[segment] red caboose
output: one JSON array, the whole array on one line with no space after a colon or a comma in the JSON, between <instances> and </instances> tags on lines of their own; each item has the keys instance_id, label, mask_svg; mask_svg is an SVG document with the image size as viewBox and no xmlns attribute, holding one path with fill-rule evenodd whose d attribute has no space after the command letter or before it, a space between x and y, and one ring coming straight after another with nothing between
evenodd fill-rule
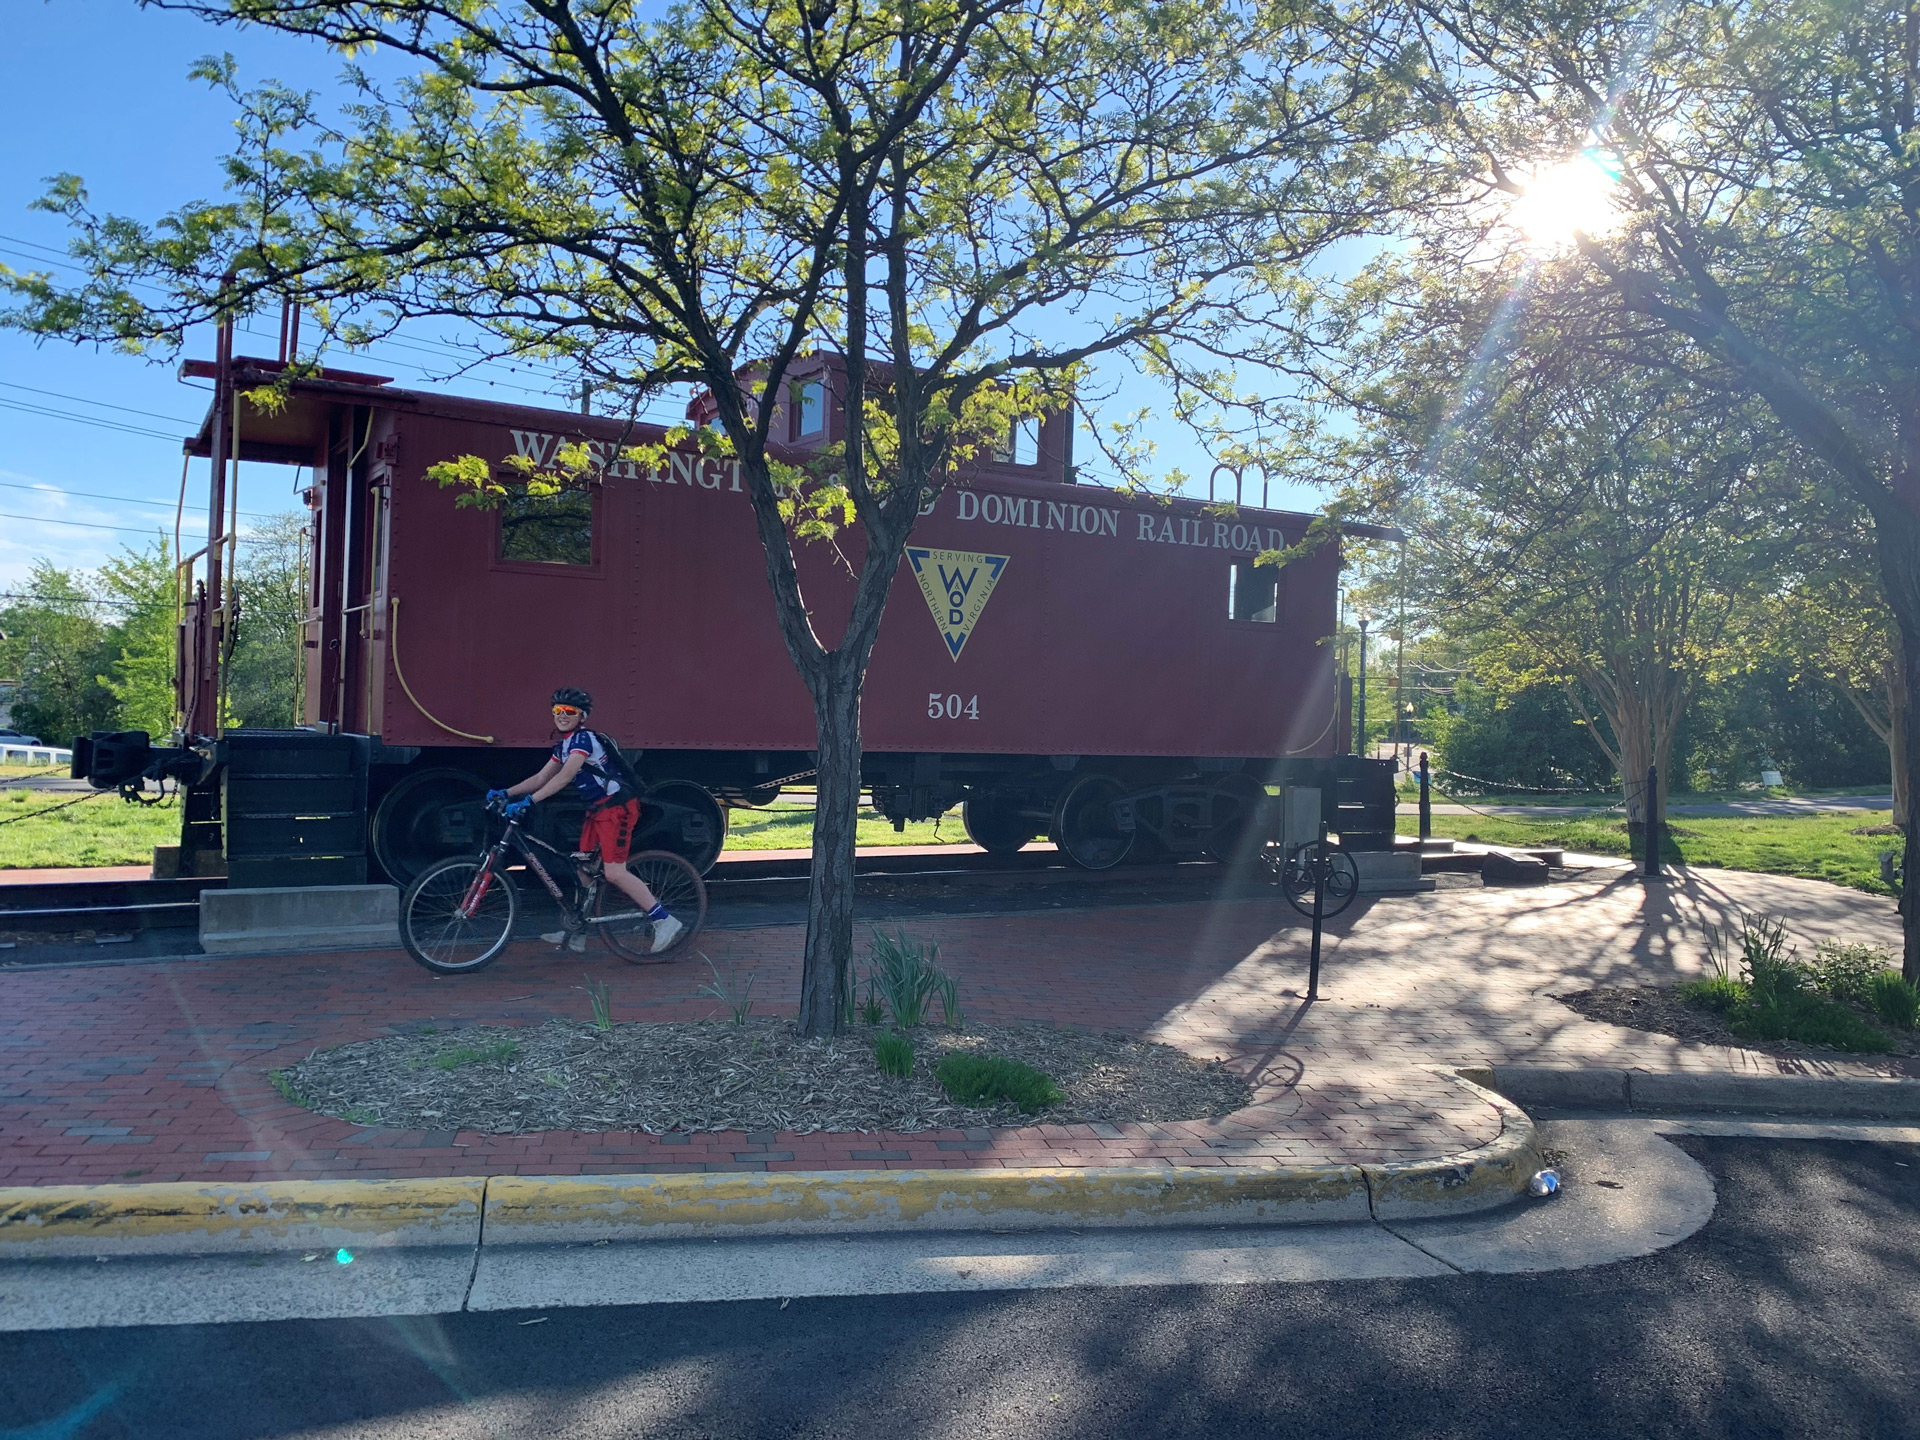
<instances>
[{"instance_id":1,"label":"red caboose","mask_svg":"<svg viewBox=\"0 0 1920 1440\"><path fill-rule=\"evenodd\" d=\"M294 381L283 409L259 413L239 393L273 380L280 363L227 357L186 369L216 382L215 404L189 452L215 458L212 514L236 508L220 458L311 466L312 590L306 637L305 730L221 732L218 665L226 627L216 538L183 606L179 744L201 755L182 851L220 850L233 884L358 883L374 866L402 882L439 855L479 846L481 792L534 770L547 747L544 698L559 684L595 694L594 722L636 753L651 790L641 844L677 849L704 867L722 848L729 808L765 804L812 774L812 705L779 636L750 507L735 465L680 451L654 473L620 457L621 446L659 441L660 427L394 388L380 377L333 372ZM1339 555L1332 545L1279 569L1253 565L1255 554L1300 539L1309 517L1247 508L1223 519L1198 502L1126 496L1074 481L1069 420L1058 415L1014 434L998 460L979 464L926 507L896 581L864 690L864 777L878 809L901 824L963 806L967 833L990 851L1007 852L1048 833L1079 863L1102 868L1135 853L1226 852L1243 842L1265 784L1292 775L1322 783L1347 738L1333 646ZM585 439L606 459L600 483L549 501L516 494L499 510L462 509L424 473L454 456L547 461L562 443ZM839 439L838 371L818 360L794 376L778 424L794 457ZM798 562L817 631L831 643L850 603L859 535L802 547ZM89 767L98 784L115 780L109 737L98 737ZM574 819L542 806L557 837Z\"/></svg>"}]
</instances>

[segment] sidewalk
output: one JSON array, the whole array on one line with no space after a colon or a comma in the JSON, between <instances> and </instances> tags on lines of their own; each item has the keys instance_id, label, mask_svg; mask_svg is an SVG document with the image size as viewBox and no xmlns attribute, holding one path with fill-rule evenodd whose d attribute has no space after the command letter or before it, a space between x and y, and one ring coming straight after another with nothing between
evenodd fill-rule
<instances>
[{"instance_id":1,"label":"sidewalk","mask_svg":"<svg viewBox=\"0 0 1920 1440\"><path fill-rule=\"evenodd\" d=\"M1236 1064L1255 1083L1254 1105L1220 1121L890 1134L711 1134L402 1132L353 1126L288 1104L267 1075L317 1048L415 1028L587 1019L586 978L608 979L618 1020L704 1018L717 1007L693 991L709 976L699 961L640 968L523 945L474 978L432 978L397 952L268 959L218 958L0 971L0 1185L527 1174L1172 1164L1230 1166L1411 1160L1453 1154L1496 1138L1499 1114L1441 1073L1457 1067L1520 1063L1736 1073L1890 1074L1871 1064L1806 1065L1587 1022L1548 997L1592 985L1669 981L1700 966L1699 925L1747 907L1785 915L1804 949L1824 937L1898 942L1892 903L1814 882L1720 871L1699 871L1650 888L1613 870L1578 882L1530 889L1455 889L1362 902L1328 928L1320 1004L1304 1007L1305 926L1284 903L1269 900L980 916L927 916L907 928L939 943L971 1019L1130 1030ZM710 931L700 946L719 966L757 972L761 1012L791 1012L798 991L798 928Z\"/></svg>"}]
</instances>

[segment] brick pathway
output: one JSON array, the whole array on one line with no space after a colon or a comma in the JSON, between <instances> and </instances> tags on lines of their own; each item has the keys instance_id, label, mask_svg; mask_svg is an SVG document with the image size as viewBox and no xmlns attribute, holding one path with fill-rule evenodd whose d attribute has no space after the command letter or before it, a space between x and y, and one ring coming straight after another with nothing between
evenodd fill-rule
<instances>
[{"instance_id":1,"label":"brick pathway","mask_svg":"<svg viewBox=\"0 0 1920 1440\"><path fill-rule=\"evenodd\" d=\"M1285 904L1268 900L980 916L925 916L909 928L939 943L971 1016L984 1020L1126 1029L1231 1061L1254 1080L1255 1104L1217 1122L859 1135L403 1132L354 1126L288 1105L266 1077L314 1048L424 1026L538 1023L556 1015L586 1020L585 973L610 979L619 1020L695 1018L717 1008L692 992L707 974L697 962L645 968L520 946L478 977L433 978L396 953L0 970L0 1184L712 1169L792 1169L1140 1163L1239 1165L1418 1158L1451 1153L1495 1138L1497 1115L1438 1073L1461 1065L1506 1062L1609 1064L1659 1070L1795 1069L1874 1074L1872 1065L1805 1065L1587 1022L1548 997L1592 984L1666 981L1699 968L1698 924L1744 907L1785 914L1804 946L1828 936L1898 943L1891 903L1816 883L1707 870L1651 889L1619 874L1532 890L1455 889L1361 903L1329 929L1320 1004L1303 1007L1306 932ZM711 931L702 946L719 965L757 971L766 1009L791 1011L797 992L798 929Z\"/></svg>"}]
</instances>

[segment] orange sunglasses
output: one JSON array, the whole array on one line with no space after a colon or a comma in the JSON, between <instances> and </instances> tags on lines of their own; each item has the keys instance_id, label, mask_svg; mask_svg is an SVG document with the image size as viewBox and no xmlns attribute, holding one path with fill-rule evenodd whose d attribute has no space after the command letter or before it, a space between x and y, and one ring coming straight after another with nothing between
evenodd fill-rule
<instances>
[{"instance_id":1,"label":"orange sunglasses","mask_svg":"<svg viewBox=\"0 0 1920 1440\"><path fill-rule=\"evenodd\" d=\"M554 705L551 712L556 716L579 716L586 713L577 707L565 705Z\"/></svg>"}]
</instances>

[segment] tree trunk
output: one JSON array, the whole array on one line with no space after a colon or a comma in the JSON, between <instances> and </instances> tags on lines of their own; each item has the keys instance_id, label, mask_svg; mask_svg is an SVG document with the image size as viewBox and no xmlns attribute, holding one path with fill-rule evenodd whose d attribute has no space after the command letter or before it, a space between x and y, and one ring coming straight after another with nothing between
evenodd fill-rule
<instances>
[{"instance_id":1,"label":"tree trunk","mask_svg":"<svg viewBox=\"0 0 1920 1440\"><path fill-rule=\"evenodd\" d=\"M1920 886L1915 886L1914 863L1920 856L1920 825L1905 787L1920 764L1920 727L1910 723L1920 702L1920 625L1912 622L1916 617L1902 616L1901 635L1905 688L1902 706L1895 713L1895 732L1904 744L1905 774L1896 773L1895 805L1905 805L1904 815L1897 820L1903 827L1903 875L1900 905L1904 942L1903 973L1910 983L1920 984ZM1910 570L1920 571L1920 556L1909 556L1905 562Z\"/></svg>"},{"instance_id":2,"label":"tree trunk","mask_svg":"<svg viewBox=\"0 0 1920 1440\"><path fill-rule=\"evenodd\" d=\"M838 1034L852 991L851 967L857 826L861 781L861 741L860 716L864 667L851 664L843 653L830 656L815 696L817 739L817 798L798 1027L807 1037Z\"/></svg>"},{"instance_id":3,"label":"tree trunk","mask_svg":"<svg viewBox=\"0 0 1920 1440\"><path fill-rule=\"evenodd\" d=\"M1875 509L1876 547L1884 593L1897 622L1904 686L1903 702L1894 710L1904 750L1907 779L1920 767L1920 728L1910 723L1920 704L1920 511L1897 495L1893 502ZM1914 809L1909 803L1903 823L1904 876L1900 906L1904 942L1903 973L1909 981L1920 985L1920 898L1914 882L1913 865L1920 853Z\"/></svg>"},{"instance_id":4,"label":"tree trunk","mask_svg":"<svg viewBox=\"0 0 1920 1440\"><path fill-rule=\"evenodd\" d=\"M1911 782L1913 767L1908 738L1912 712L1909 701L1909 677L1912 667L1904 659L1904 655L1897 652L1887 693L1889 722L1887 740L1891 764L1892 823L1906 831L1911 813Z\"/></svg>"}]
</instances>

